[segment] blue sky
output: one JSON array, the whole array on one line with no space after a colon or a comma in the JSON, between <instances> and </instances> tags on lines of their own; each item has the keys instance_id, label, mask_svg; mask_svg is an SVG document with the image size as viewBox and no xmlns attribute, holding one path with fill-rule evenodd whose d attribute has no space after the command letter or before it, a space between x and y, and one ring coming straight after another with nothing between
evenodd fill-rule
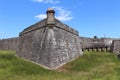
<instances>
[{"instance_id":1,"label":"blue sky","mask_svg":"<svg viewBox=\"0 0 120 80\"><path fill-rule=\"evenodd\" d=\"M91 37L95 36L102 37L120 38L120 0L1 0L0 5L0 39L7 38L15 37L19 36L19 32L31 25L39 21L44 18L45 18L46 10L50 7L54 8L56 12L55 16L61 21L66 24L75 29L79 31L79 34L80 36Z\"/></svg>"}]
</instances>

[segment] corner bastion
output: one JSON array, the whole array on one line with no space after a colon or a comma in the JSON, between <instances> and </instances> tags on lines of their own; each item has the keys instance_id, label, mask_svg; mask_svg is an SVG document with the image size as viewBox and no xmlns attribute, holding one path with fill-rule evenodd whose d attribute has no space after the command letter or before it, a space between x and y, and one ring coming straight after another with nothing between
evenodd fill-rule
<instances>
[{"instance_id":1,"label":"corner bastion","mask_svg":"<svg viewBox=\"0 0 120 80\"><path fill-rule=\"evenodd\" d=\"M18 56L32 61L38 63L43 66L50 69L55 69L65 64L70 61L75 59L81 55L82 55L82 51L81 44L78 33L79 32L69 27L68 25L64 24L55 18L54 15L55 11L53 9L49 8L46 13L47 14L47 18L23 30L19 35L18 45L17 54Z\"/></svg>"}]
</instances>

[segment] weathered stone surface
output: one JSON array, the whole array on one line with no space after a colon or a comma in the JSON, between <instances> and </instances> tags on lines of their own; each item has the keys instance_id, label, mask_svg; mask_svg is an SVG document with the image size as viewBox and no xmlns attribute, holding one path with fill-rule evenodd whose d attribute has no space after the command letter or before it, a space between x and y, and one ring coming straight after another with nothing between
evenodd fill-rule
<instances>
[{"instance_id":1,"label":"weathered stone surface","mask_svg":"<svg viewBox=\"0 0 120 80\"><path fill-rule=\"evenodd\" d=\"M110 38L90 38L84 37L80 37L81 42L82 46L82 48L83 50L88 49L92 49L96 51L97 48L97 51L106 51L106 50L109 51L110 51L111 46L112 42L114 39ZM104 49L104 50L103 50L103 49Z\"/></svg>"},{"instance_id":2,"label":"weathered stone surface","mask_svg":"<svg viewBox=\"0 0 120 80\"><path fill-rule=\"evenodd\" d=\"M50 10L47 11L47 18L31 26L20 33L18 46L17 55L21 57L25 58L38 63L47 67L51 69L54 69L70 61L75 59L79 56L82 55L81 43L78 34L79 33L75 30L62 23L58 20L54 18L54 11L50 9Z\"/></svg>"},{"instance_id":3,"label":"weathered stone surface","mask_svg":"<svg viewBox=\"0 0 120 80\"><path fill-rule=\"evenodd\" d=\"M111 51L114 53L120 54L120 40L114 40L111 47Z\"/></svg>"}]
</instances>

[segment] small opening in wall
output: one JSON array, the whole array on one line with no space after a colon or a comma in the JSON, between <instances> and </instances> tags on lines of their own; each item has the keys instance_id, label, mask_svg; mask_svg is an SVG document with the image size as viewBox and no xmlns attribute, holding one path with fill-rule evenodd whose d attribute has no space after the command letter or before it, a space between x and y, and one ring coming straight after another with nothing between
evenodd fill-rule
<instances>
[{"instance_id":1,"label":"small opening in wall","mask_svg":"<svg viewBox=\"0 0 120 80\"><path fill-rule=\"evenodd\" d=\"M49 26L50 29L54 27L53 26Z\"/></svg>"},{"instance_id":2,"label":"small opening in wall","mask_svg":"<svg viewBox=\"0 0 120 80\"><path fill-rule=\"evenodd\" d=\"M47 28L44 28L43 33L45 33L46 29Z\"/></svg>"}]
</instances>

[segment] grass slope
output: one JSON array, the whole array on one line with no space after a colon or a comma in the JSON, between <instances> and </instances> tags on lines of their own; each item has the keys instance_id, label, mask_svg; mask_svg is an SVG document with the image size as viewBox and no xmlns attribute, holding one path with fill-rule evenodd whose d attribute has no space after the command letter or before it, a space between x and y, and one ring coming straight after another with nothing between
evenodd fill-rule
<instances>
[{"instance_id":1,"label":"grass slope","mask_svg":"<svg viewBox=\"0 0 120 80\"><path fill-rule=\"evenodd\" d=\"M116 59L116 55L111 53L105 52L85 52L83 56L82 56L76 60L69 63L63 66L57 70L55 71L48 70L41 67L37 65L27 61L25 61L15 56L15 52L11 51L0 51L0 80L120 80L120 61L117 57Z\"/></svg>"}]
</instances>

